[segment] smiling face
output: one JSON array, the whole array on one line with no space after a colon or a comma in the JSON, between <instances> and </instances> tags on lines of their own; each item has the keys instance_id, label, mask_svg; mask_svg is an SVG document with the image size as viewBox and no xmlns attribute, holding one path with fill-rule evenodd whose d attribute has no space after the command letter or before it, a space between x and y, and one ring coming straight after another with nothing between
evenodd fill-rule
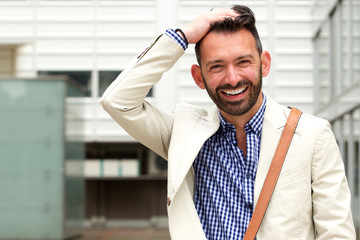
<instances>
[{"instance_id":1,"label":"smiling face","mask_svg":"<svg viewBox=\"0 0 360 240\"><path fill-rule=\"evenodd\" d=\"M262 84L262 77L267 75L270 65L270 56L266 51L259 56L254 39L250 32L244 29L232 33L227 33L211 32L202 40L200 48L201 52L201 67L193 64L192 71L193 77L197 85L202 89L206 88L209 95L224 116L242 116L246 114L253 116L260 107L262 103L262 96L261 92Z\"/></svg>"}]
</instances>

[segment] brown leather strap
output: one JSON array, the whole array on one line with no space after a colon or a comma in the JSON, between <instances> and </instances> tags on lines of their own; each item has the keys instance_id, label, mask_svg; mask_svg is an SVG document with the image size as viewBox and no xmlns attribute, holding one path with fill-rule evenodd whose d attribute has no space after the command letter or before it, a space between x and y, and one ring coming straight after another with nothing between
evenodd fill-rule
<instances>
[{"instance_id":1,"label":"brown leather strap","mask_svg":"<svg viewBox=\"0 0 360 240\"><path fill-rule=\"evenodd\" d=\"M261 223L269 202L274 189L290 144L302 112L296 108L292 108L284 128L273 158L269 169L256 206L245 235L243 240L254 240Z\"/></svg>"}]
</instances>

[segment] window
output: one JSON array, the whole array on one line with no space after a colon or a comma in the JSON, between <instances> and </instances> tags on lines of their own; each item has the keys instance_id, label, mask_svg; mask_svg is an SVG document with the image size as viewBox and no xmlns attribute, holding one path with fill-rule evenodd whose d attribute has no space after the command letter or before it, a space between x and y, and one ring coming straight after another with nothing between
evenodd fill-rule
<instances>
[{"instance_id":1,"label":"window","mask_svg":"<svg viewBox=\"0 0 360 240\"><path fill-rule=\"evenodd\" d=\"M121 72L122 71L100 71L99 74L99 96L101 97L107 88L117 77ZM153 95L153 89L150 89L149 93L148 93L147 97L152 97Z\"/></svg>"},{"instance_id":2,"label":"window","mask_svg":"<svg viewBox=\"0 0 360 240\"><path fill-rule=\"evenodd\" d=\"M102 96L105 91L110 84L114 81L121 72L122 71L100 71L99 74L99 96Z\"/></svg>"},{"instance_id":3,"label":"window","mask_svg":"<svg viewBox=\"0 0 360 240\"><path fill-rule=\"evenodd\" d=\"M70 79L70 81L73 81L75 88L79 91L74 91L70 88L68 92L68 97L87 97L91 96L91 72L89 71L39 71L38 74L40 76L68 76Z\"/></svg>"}]
</instances>

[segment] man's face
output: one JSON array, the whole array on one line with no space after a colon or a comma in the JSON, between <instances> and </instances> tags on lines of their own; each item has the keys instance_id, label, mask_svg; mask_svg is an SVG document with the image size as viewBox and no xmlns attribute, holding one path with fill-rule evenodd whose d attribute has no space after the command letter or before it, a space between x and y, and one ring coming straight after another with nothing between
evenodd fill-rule
<instances>
[{"instance_id":1,"label":"man's face","mask_svg":"<svg viewBox=\"0 0 360 240\"><path fill-rule=\"evenodd\" d=\"M262 61L256 48L255 41L250 32L246 30L240 30L235 33L221 33L211 32L202 40L201 47L201 76L203 84L211 98L218 107L220 111L233 116L241 116L249 112L256 112L261 105L262 101L262 97L261 93L263 72L262 71Z\"/></svg>"}]
</instances>

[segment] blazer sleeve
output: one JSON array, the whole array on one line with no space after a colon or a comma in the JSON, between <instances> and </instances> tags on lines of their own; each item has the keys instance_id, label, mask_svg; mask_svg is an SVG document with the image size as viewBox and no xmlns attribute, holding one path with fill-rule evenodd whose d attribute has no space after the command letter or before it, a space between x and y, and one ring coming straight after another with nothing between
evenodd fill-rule
<instances>
[{"instance_id":1,"label":"blazer sleeve","mask_svg":"<svg viewBox=\"0 0 360 240\"><path fill-rule=\"evenodd\" d=\"M173 117L172 113L164 111L154 106L145 100L147 94L153 85L159 81L164 73L170 69L185 52L180 45L165 35L162 35L141 54L137 57L133 59L125 69L106 90L100 101L103 107L116 122L134 138L167 160L167 155L173 123Z\"/></svg>"},{"instance_id":2,"label":"blazer sleeve","mask_svg":"<svg viewBox=\"0 0 360 240\"><path fill-rule=\"evenodd\" d=\"M318 136L315 143L315 151L312 166L312 189L313 211L313 216L316 233L316 239L320 240L329 239L356 239L355 234L354 225L351 212L351 196L345 174L344 165L334 136L328 122L322 121L322 126L317 126L320 128Z\"/></svg>"}]
</instances>

